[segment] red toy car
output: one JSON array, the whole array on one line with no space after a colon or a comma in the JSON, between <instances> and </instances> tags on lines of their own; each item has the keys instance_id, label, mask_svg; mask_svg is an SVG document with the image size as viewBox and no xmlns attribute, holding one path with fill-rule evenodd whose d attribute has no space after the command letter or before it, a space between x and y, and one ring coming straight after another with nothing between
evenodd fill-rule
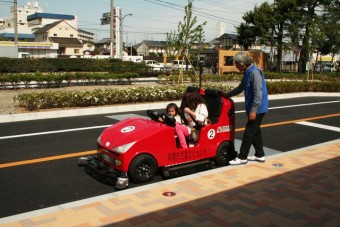
<instances>
[{"instance_id":1,"label":"red toy car","mask_svg":"<svg viewBox=\"0 0 340 227\"><path fill-rule=\"evenodd\" d=\"M235 126L235 112L233 100L218 96L218 90L207 89L201 92L207 104L211 124L205 125L200 131L200 136L198 141L193 147L183 148L178 148L178 140L176 137L173 122L168 115L164 114L165 118L164 123L157 122L155 118L156 114L152 111L148 111L148 114L151 119L141 118L129 118L121 121L105 129L99 137L97 141L97 154L93 157L83 157L79 159L79 163L84 165L86 172L92 176L105 183L114 184L116 188L121 189L128 187L129 178L136 183L143 183L152 180L159 169L165 177L175 176L184 171L193 170L197 171L200 166L211 167L216 163L218 165L227 165L229 160L236 158L236 153L234 148Z\"/></svg>"}]
</instances>

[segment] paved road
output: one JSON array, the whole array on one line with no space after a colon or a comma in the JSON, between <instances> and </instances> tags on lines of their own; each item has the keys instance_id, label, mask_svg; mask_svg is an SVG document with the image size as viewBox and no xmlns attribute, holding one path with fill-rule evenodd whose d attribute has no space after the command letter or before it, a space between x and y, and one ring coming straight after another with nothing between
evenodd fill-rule
<instances>
[{"instance_id":1,"label":"paved road","mask_svg":"<svg viewBox=\"0 0 340 227\"><path fill-rule=\"evenodd\" d=\"M96 115L39 120L7 123L2 123L0 133L0 178L1 182L0 189L0 217L4 217L25 212L108 193L114 190L111 186L102 184L85 174L82 168L77 167L77 159L81 152L93 152L96 145L96 140L103 128L118 121L126 114L134 114L146 116L145 111L138 111ZM270 112L265 118L263 124L263 135L267 153L276 152L284 152L340 138L340 97L310 97L279 100L272 100ZM236 103L237 117L236 125L237 129L244 127L246 119L243 111L243 103ZM243 132L239 130L236 134L236 138L240 140ZM296 124L296 120L306 120L302 123ZM157 177L156 181L161 179Z\"/></svg>"}]
</instances>

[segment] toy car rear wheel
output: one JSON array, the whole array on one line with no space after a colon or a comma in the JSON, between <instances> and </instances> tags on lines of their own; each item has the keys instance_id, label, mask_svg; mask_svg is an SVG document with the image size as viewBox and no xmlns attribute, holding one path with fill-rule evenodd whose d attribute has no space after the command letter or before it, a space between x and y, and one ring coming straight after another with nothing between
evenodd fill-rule
<instances>
[{"instance_id":1,"label":"toy car rear wheel","mask_svg":"<svg viewBox=\"0 0 340 227\"><path fill-rule=\"evenodd\" d=\"M153 179L157 171L157 164L153 157L149 155L143 154L136 156L131 163L129 169L129 174L132 180L136 183L143 183L149 181Z\"/></svg>"},{"instance_id":2,"label":"toy car rear wheel","mask_svg":"<svg viewBox=\"0 0 340 227\"><path fill-rule=\"evenodd\" d=\"M232 143L229 141L223 141L225 142L221 143L216 152L216 158L215 156L216 162L216 164L220 166L224 166L229 164L229 160L230 161L237 157L237 153L235 150L233 143Z\"/></svg>"}]
</instances>

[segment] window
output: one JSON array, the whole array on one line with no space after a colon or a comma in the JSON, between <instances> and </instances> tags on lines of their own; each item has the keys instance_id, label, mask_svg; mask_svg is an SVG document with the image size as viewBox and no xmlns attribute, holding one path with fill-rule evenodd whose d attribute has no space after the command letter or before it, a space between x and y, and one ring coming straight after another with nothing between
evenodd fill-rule
<instances>
[{"instance_id":1,"label":"window","mask_svg":"<svg viewBox=\"0 0 340 227\"><path fill-rule=\"evenodd\" d=\"M70 37L74 37L73 34L70 34Z\"/></svg>"},{"instance_id":2,"label":"window","mask_svg":"<svg viewBox=\"0 0 340 227\"><path fill-rule=\"evenodd\" d=\"M74 53L77 54L79 54L79 49L74 49Z\"/></svg>"},{"instance_id":3,"label":"window","mask_svg":"<svg viewBox=\"0 0 340 227\"><path fill-rule=\"evenodd\" d=\"M53 36L57 37L55 36L57 36L56 32Z\"/></svg>"},{"instance_id":4,"label":"window","mask_svg":"<svg viewBox=\"0 0 340 227\"><path fill-rule=\"evenodd\" d=\"M224 66L233 66L233 56L224 56Z\"/></svg>"}]
</instances>

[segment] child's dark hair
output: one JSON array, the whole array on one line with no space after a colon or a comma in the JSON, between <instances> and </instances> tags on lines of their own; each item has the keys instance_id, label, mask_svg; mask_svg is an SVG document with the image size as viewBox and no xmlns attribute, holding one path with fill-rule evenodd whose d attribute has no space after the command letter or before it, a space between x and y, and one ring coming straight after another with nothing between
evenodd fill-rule
<instances>
[{"instance_id":1,"label":"child's dark hair","mask_svg":"<svg viewBox=\"0 0 340 227\"><path fill-rule=\"evenodd\" d=\"M190 109L195 110L198 105L204 103L202 104L206 104L205 100L204 99L200 94L199 92L190 92L192 93L187 93L186 96L186 106Z\"/></svg>"},{"instance_id":2,"label":"child's dark hair","mask_svg":"<svg viewBox=\"0 0 340 227\"><path fill-rule=\"evenodd\" d=\"M175 110L176 115L179 114L179 110L178 106L174 103L169 103L166 108L166 112L168 113L168 111L170 108L174 108Z\"/></svg>"}]
</instances>

